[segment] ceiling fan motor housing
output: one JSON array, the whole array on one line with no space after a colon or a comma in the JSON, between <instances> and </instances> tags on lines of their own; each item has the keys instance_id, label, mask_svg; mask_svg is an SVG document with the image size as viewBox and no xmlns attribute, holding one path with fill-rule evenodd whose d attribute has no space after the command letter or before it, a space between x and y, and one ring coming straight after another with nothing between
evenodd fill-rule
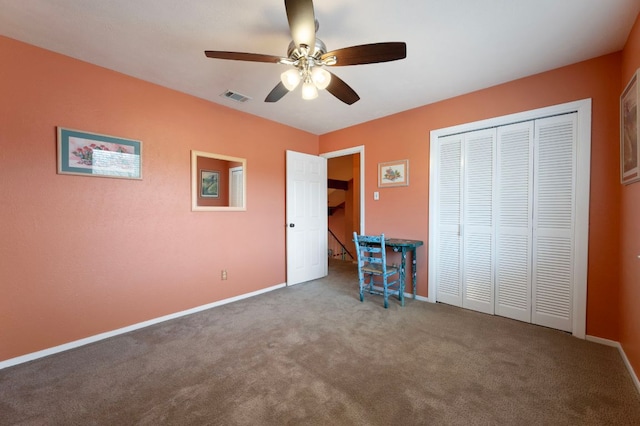
<instances>
[{"instance_id":1,"label":"ceiling fan motor housing","mask_svg":"<svg viewBox=\"0 0 640 426\"><path fill-rule=\"evenodd\" d=\"M287 52L287 57L293 61L295 61L306 56L315 59L316 61L320 61L320 57L327 52L326 46L322 40L316 38L314 48L312 52L303 52L307 49L301 49L297 47L293 41L290 42Z\"/></svg>"}]
</instances>

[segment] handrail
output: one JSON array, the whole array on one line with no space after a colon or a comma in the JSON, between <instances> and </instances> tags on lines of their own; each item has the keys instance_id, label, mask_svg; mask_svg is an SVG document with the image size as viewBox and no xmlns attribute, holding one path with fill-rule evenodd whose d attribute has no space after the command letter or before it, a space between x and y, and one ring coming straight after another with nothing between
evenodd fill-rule
<instances>
[{"instance_id":1,"label":"handrail","mask_svg":"<svg viewBox=\"0 0 640 426\"><path fill-rule=\"evenodd\" d=\"M328 227L328 231L333 237L340 246L342 250L342 254L341 255L344 261L344 253L348 254L351 259L355 259L354 257L335 234ZM336 256L335 254L332 256Z\"/></svg>"}]
</instances>

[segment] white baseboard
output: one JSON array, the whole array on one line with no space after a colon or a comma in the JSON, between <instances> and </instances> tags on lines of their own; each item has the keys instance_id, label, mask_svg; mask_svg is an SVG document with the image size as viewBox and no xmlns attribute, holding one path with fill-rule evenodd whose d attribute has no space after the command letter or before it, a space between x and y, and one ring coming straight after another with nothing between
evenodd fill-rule
<instances>
[{"instance_id":1,"label":"white baseboard","mask_svg":"<svg viewBox=\"0 0 640 426\"><path fill-rule=\"evenodd\" d=\"M618 348L619 351L635 385L640 394L640 382L631 364L626 355L622 346L619 342L601 338L593 336L587 335L586 340L597 343Z\"/></svg>"},{"instance_id":2,"label":"white baseboard","mask_svg":"<svg viewBox=\"0 0 640 426\"><path fill-rule=\"evenodd\" d=\"M416 295L416 300L422 301L425 302L430 302L430 300L424 296ZM412 299L413 297L413 293L411 293L405 292L404 295L405 299Z\"/></svg>"},{"instance_id":3,"label":"white baseboard","mask_svg":"<svg viewBox=\"0 0 640 426\"><path fill-rule=\"evenodd\" d=\"M99 334L57 346L36 352L13 358L0 362L0 370L13 366L79 347L102 340L170 320L203 311L275 290L286 287L285 283L263 289L208 304L156 318L111 331Z\"/></svg>"}]
</instances>

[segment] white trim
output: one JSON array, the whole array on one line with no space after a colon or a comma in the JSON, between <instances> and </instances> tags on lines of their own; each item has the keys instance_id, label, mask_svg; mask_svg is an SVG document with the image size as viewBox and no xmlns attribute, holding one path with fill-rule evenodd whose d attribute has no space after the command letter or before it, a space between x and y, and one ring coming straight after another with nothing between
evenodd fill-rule
<instances>
[{"instance_id":1,"label":"white trim","mask_svg":"<svg viewBox=\"0 0 640 426\"><path fill-rule=\"evenodd\" d=\"M465 133L471 131L500 126L525 121L573 112L585 113L588 109L590 117L592 99L590 98L580 100L551 106L507 115L449 127L440 129L432 130L430 133L432 139L434 134L438 137L452 134Z\"/></svg>"},{"instance_id":2,"label":"white trim","mask_svg":"<svg viewBox=\"0 0 640 426\"><path fill-rule=\"evenodd\" d=\"M328 159L338 157L354 154L360 154L360 234L365 234L365 181L364 177L365 165L365 149L364 145L357 146L336 151L328 152L320 154L320 156Z\"/></svg>"},{"instance_id":3,"label":"white trim","mask_svg":"<svg viewBox=\"0 0 640 426\"><path fill-rule=\"evenodd\" d=\"M578 144L576 166L577 171L576 182L587 182L582 186L576 186L576 205L574 274L573 317L572 334L576 337L584 339L586 332L587 267L588 255L588 247L590 179L591 125L591 114L592 100L590 98L576 101L503 116L449 127L430 131L429 222L429 247L436 247L436 232L435 228L437 216L436 207L431 198L437 193L437 183L436 167L438 138L450 135L537 119L555 115L577 112L577 132ZM435 265L435 250L428 250L428 299L431 303L436 301L436 285L435 268L430 266ZM581 178L586 174L586 179Z\"/></svg>"},{"instance_id":4,"label":"white trim","mask_svg":"<svg viewBox=\"0 0 640 426\"><path fill-rule=\"evenodd\" d=\"M429 299L423 296L417 295L416 296L415 300L423 302L429 302ZM404 292L405 300L413 300L413 295L412 293Z\"/></svg>"},{"instance_id":5,"label":"white trim","mask_svg":"<svg viewBox=\"0 0 640 426\"><path fill-rule=\"evenodd\" d=\"M435 203L432 200L433 194L437 194L436 168L437 164L436 160L437 148L435 143L440 135L436 130L431 130L430 135L429 172L429 214L428 219L429 223L428 238L428 247L431 248L435 247L435 220L437 216ZM427 298L430 303L436 303L436 289L437 291L436 280L435 267L431 267L436 264L435 249L427 250L428 254L427 264L428 274L428 294Z\"/></svg>"},{"instance_id":6,"label":"white trim","mask_svg":"<svg viewBox=\"0 0 640 426\"><path fill-rule=\"evenodd\" d=\"M596 343L617 348L622 358L635 386L640 394L640 381L626 355L622 346L619 342L594 336L586 335L586 340Z\"/></svg>"},{"instance_id":7,"label":"white trim","mask_svg":"<svg viewBox=\"0 0 640 426\"><path fill-rule=\"evenodd\" d=\"M36 352L13 358L0 362L0 370L13 366L79 347L116 336L170 320L189 315L248 298L285 287L287 285L283 283L248 293L189 309L142 322L118 329L85 338Z\"/></svg>"},{"instance_id":8,"label":"white trim","mask_svg":"<svg viewBox=\"0 0 640 426\"><path fill-rule=\"evenodd\" d=\"M576 104L577 118L577 137L576 170L574 238L574 282L573 305L573 335L584 339L586 335L588 254L590 186L591 142L591 118L592 111L591 99L586 99ZM580 143L587 140L589 143ZM586 183L580 186L581 181Z\"/></svg>"}]
</instances>

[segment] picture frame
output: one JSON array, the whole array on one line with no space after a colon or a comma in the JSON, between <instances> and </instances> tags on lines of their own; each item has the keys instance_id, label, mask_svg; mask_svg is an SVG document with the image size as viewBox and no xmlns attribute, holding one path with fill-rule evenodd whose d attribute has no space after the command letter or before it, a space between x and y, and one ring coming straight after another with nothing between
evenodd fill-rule
<instances>
[{"instance_id":1,"label":"picture frame","mask_svg":"<svg viewBox=\"0 0 640 426\"><path fill-rule=\"evenodd\" d=\"M118 178L142 180L142 142L135 140L71 129L61 127L57 127L57 173L82 176Z\"/></svg>"},{"instance_id":2,"label":"picture frame","mask_svg":"<svg viewBox=\"0 0 640 426\"><path fill-rule=\"evenodd\" d=\"M398 160L394 161L378 163L378 187L390 187L409 186L409 160Z\"/></svg>"},{"instance_id":3,"label":"picture frame","mask_svg":"<svg viewBox=\"0 0 640 426\"><path fill-rule=\"evenodd\" d=\"M638 145L640 141L640 110L638 106L639 83L638 81L640 69L637 69L620 96L620 171L621 183L626 185L640 180L640 152Z\"/></svg>"},{"instance_id":4,"label":"picture frame","mask_svg":"<svg viewBox=\"0 0 640 426\"><path fill-rule=\"evenodd\" d=\"M205 198L219 198L220 172L216 171L204 170L200 170L200 197Z\"/></svg>"}]
</instances>

